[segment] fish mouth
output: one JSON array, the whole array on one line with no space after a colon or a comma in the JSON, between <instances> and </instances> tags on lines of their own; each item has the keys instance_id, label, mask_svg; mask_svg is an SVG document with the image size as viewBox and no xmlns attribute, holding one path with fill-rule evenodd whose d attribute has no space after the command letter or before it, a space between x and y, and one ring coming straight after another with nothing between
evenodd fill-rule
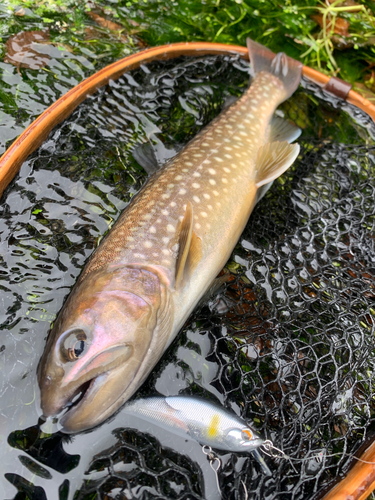
<instances>
[{"instance_id":1,"label":"fish mouth","mask_svg":"<svg viewBox=\"0 0 375 500\"><path fill-rule=\"evenodd\" d=\"M70 392L69 401L64 404L63 411L59 416L59 427L62 432L69 434L86 431L95 427L114 414L115 411L120 408L123 402L122 397L128 387L141 366L136 356L132 356L134 350L130 346L127 350L123 348L118 357L116 364L112 364L111 368L105 371L101 371L93 377L89 377L76 387L74 392Z\"/></svg>"},{"instance_id":2,"label":"fish mouth","mask_svg":"<svg viewBox=\"0 0 375 500\"><path fill-rule=\"evenodd\" d=\"M73 423L78 420L81 421L80 414L84 411L85 407L93 397L96 389L103 386L108 375L108 373L103 373L85 382L79 387L78 387L70 401L64 406L59 418L60 430L65 433L75 433L85 429L76 424Z\"/></svg>"},{"instance_id":3,"label":"fish mouth","mask_svg":"<svg viewBox=\"0 0 375 500\"><path fill-rule=\"evenodd\" d=\"M77 389L70 402L67 403L63 409L64 413L65 413L73 409L79 405L85 398L89 392L97 377L95 377L85 382L79 387Z\"/></svg>"}]
</instances>

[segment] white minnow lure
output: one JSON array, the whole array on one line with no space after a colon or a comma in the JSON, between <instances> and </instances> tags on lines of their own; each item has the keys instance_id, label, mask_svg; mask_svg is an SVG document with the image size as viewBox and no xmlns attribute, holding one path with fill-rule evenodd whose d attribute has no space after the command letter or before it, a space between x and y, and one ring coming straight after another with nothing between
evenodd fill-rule
<instances>
[{"instance_id":1,"label":"white minnow lure","mask_svg":"<svg viewBox=\"0 0 375 500\"><path fill-rule=\"evenodd\" d=\"M153 397L136 400L126 404L124 411L138 416L148 422L152 422L169 431L184 437L189 437L197 441L201 444L221 450L232 452L252 452L260 447L265 442L245 421L231 412L215 404L196 397L184 396L173 396L171 397Z\"/></svg>"},{"instance_id":2,"label":"white minnow lure","mask_svg":"<svg viewBox=\"0 0 375 500\"><path fill-rule=\"evenodd\" d=\"M96 426L115 413L139 388L186 321L191 312L209 288L227 261L246 224L255 204L271 183L291 166L299 152L299 144L289 144L299 135L299 130L274 116L275 109L294 92L300 81L302 65L282 54L276 55L255 42L248 41L253 78L250 87L238 101L226 109L152 177L124 211L117 222L90 259L54 323L38 368L42 413L47 417L61 415L60 422L63 432L74 433Z\"/></svg>"}]
</instances>

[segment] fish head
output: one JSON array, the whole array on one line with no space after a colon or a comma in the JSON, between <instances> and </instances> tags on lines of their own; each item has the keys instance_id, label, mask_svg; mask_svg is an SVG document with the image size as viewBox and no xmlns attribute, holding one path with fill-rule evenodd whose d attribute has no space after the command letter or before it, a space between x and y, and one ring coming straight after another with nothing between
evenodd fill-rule
<instances>
[{"instance_id":1,"label":"fish head","mask_svg":"<svg viewBox=\"0 0 375 500\"><path fill-rule=\"evenodd\" d=\"M231 449L239 451L251 451L257 449L265 441L257 435L252 429L247 427L245 428L233 428L228 431L226 438L227 443L231 446Z\"/></svg>"},{"instance_id":2,"label":"fish head","mask_svg":"<svg viewBox=\"0 0 375 500\"><path fill-rule=\"evenodd\" d=\"M63 431L68 433L77 432L96 426L114 413L131 394L126 395L135 377L140 372L155 331L161 300L161 285L157 276L153 273L143 269L122 268L110 272L94 271L78 283L70 295L49 335L38 369L38 381L41 393L41 405L44 416L59 416Z\"/></svg>"}]
</instances>

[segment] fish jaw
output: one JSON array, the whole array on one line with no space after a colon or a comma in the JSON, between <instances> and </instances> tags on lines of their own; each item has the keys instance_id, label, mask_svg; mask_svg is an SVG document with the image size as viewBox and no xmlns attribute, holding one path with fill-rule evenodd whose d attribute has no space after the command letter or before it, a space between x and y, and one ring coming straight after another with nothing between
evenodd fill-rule
<instances>
[{"instance_id":1,"label":"fish jaw","mask_svg":"<svg viewBox=\"0 0 375 500\"><path fill-rule=\"evenodd\" d=\"M120 407L133 382L143 374L145 378L153 366L149 364L151 346L157 342L160 328L159 321L163 309L161 300L166 294L158 277L148 270L125 267L115 270L95 272L78 284L70 295L50 333L38 370L38 381L41 393L41 405L44 416L59 416L65 411L61 418L62 431L69 433L79 432L95 426L102 422ZM164 346L162 341L158 343Z\"/></svg>"}]
</instances>

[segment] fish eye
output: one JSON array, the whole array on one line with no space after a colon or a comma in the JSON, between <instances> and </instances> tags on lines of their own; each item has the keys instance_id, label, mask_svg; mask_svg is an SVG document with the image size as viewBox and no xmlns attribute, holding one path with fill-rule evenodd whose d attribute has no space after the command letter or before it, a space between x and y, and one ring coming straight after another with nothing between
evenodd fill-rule
<instances>
[{"instance_id":1,"label":"fish eye","mask_svg":"<svg viewBox=\"0 0 375 500\"><path fill-rule=\"evenodd\" d=\"M252 439L252 435L250 431L247 429L243 429L242 432L242 436L245 441L250 441Z\"/></svg>"},{"instance_id":2,"label":"fish eye","mask_svg":"<svg viewBox=\"0 0 375 500\"><path fill-rule=\"evenodd\" d=\"M66 361L74 361L80 358L84 354L86 349L88 345L86 334L81 330L77 329L68 333L61 345L61 352L62 358Z\"/></svg>"},{"instance_id":3,"label":"fish eye","mask_svg":"<svg viewBox=\"0 0 375 500\"><path fill-rule=\"evenodd\" d=\"M74 345L73 348L69 348L68 351L68 355L71 360L77 359L83 354L85 347L86 342L83 340L77 340Z\"/></svg>"}]
</instances>

